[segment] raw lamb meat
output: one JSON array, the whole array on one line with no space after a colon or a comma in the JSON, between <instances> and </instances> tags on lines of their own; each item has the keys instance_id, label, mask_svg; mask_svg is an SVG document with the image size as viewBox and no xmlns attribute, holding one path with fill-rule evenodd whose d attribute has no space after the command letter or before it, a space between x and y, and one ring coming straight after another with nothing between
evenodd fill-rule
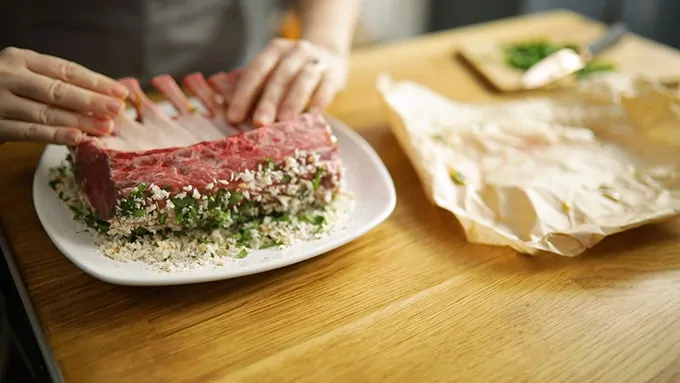
<instances>
[{"instance_id":1,"label":"raw lamb meat","mask_svg":"<svg viewBox=\"0 0 680 383\"><path fill-rule=\"evenodd\" d=\"M329 125L319 113L304 113L292 120L253 129L250 124L230 125L225 118L225 106L230 100L239 72L213 74L208 80L199 72L184 77L184 84L205 108L206 113L201 115L191 104L176 82L169 75L160 75L151 82L177 110L177 116L172 117L165 114L141 91L137 80L130 78L119 80L128 87L137 115L137 120L123 114L116 121L113 135L103 137L91 137L70 150L76 178L84 198L100 219L109 223L108 230L126 233L141 228L152 231L160 228L205 227L226 227L243 216L294 212L304 208L327 205L339 190L342 172L336 141Z\"/></svg>"}]
</instances>

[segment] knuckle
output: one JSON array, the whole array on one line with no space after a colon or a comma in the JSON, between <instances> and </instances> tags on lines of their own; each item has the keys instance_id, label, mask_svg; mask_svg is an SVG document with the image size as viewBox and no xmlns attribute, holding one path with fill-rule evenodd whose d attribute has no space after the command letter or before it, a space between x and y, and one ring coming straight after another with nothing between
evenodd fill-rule
<instances>
[{"instance_id":1,"label":"knuckle","mask_svg":"<svg viewBox=\"0 0 680 383\"><path fill-rule=\"evenodd\" d=\"M1 52L0 50L0 55L4 58L14 59L19 58L26 54L27 52L26 50L11 46L4 48Z\"/></svg>"},{"instance_id":2,"label":"knuckle","mask_svg":"<svg viewBox=\"0 0 680 383\"><path fill-rule=\"evenodd\" d=\"M60 78L67 82L73 82L78 72L78 68L76 64L70 61L67 61L59 65L59 72Z\"/></svg>"},{"instance_id":3,"label":"knuckle","mask_svg":"<svg viewBox=\"0 0 680 383\"><path fill-rule=\"evenodd\" d=\"M66 143L67 141L66 137L65 137L67 133L65 129L53 129L51 136L51 141L55 143Z\"/></svg>"},{"instance_id":4,"label":"knuckle","mask_svg":"<svg viewBox=\"0 0 680 383\"><path fill-rule=\"evenodd\" d=\"M55 79L49 86L48 91L48 95L51 100L57 102L63 99L65 94L65 83L59 79Z\"/></svg>"},{"instance_id":5,"label":"knuckle","mask_svg":"<svg viewBox=\"0 0 680 383\"><path fill-rule=\"evenodd\" d=\"M321 73L321 68L316 64L311 63L309 64L304 66L301 72L301 76L310 77L315 76L313 77L318 77Z\"/></svg>"},{"instance_id":6,"label":"knuckle","mask_svg":"<svg viewBox=\"0 0 680 383\"><path fill-rule=\"evenodd\" d=\"M4 106L6 103L6 101L8 101L12 95L13 94L5 89L4 90L0 90L0 107Z\"/></svg>"},{"instance_id":7,"label":"knuckle","mask_svg":"<svg viewBox=\"0 0 680 383\"><path fill-rule=\"evenodd\" d=\"M44 125L48 125L51 121L53 116L53 110L50 106L46 105L44 105L40 110L37 117L37 122Z\"/></svg>"},{"instance_id":8,"label":"knuckle","mask_svg":"<svg viewBox=\"0 0 680 383\"><path fill-rule=\"evenodd\" d=\"M22 134L21 134L23 139L29 141L39 138L40 130L40 128L38 124L31 124L23 130Z\"/></svg>"},{"instance_id":9,"label":"knuckle","mask_svg":"<svg viewBox=\"0 0 680 383\"><path fill-rule=\"evenodd\" d=\"M297 68L294 63L284 62L278 69L275 74L270 81L271 83L280 84L278 85L285 83L290 80L290 79L295 73Z\"/></svg>"},{"instance_id":10,"label":"knuckle","mask_svg":"<svg viewBox=\"0 0 680 383\"><path fill-rule=\"evenodd\" d=\"M98 89L102 87L105 83L105 82L101 76L96 76L92 78L90 82L92 87L96 89ZM73 77L75 77L75 74L73 74Z\"/></svg>"},{"instance_id":11,"label":"knuckle","mask_svg":"<svg viewBox=\"0 0 680 383\"><path fill-rule=\"evenodd\" d=\"M11 76L17 73L22 60L22 56L24 51L18 48L10 47L0 50L0 77Z\"/></svg>"}]
</instances>

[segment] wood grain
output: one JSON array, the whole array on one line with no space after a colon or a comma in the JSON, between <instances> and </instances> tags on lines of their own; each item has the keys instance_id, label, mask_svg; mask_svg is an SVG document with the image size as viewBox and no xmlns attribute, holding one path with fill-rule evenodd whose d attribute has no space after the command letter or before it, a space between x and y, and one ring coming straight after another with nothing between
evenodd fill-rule
<instances>
[{"instance_id":1,"label":"wood grain","mask_svg":"<svg viewBox=\"0 0 680 383\"><path fill-rule=\"evenodd\" d=\"M198 285L149 288L120 287L103 283L79 271L54 248L38 222L31 199L31 180L43 146L34 144L0 145L0 222L6 230L32 298L68 382L199 382L228 381L325 382L329 381L590 382L676 382L680 380L680 220L648 226L609 238L581 258L568 259L555 256L525 257L508 249L468 244L452 216L426 202L417 177L386 124L375 89L376 76L384 70L396 78L412 79L461 101L485 101L502 97L489 91L465 66L453 57L456 46L464 41L488 41L558 26L575 30L595 28L590 22L567 12L558 12L465 28L358 51L352 56L353 71L347 89L329 111L352 126L376 148L395 181L398 197L397 209L387 221L363 237L328 254L294 266L254 276ZM647 65L651 59L658 70L674 74L680 66L680 54L631 36L631 44L619 59L630 65Z\"/></svg>"}]
</instances>

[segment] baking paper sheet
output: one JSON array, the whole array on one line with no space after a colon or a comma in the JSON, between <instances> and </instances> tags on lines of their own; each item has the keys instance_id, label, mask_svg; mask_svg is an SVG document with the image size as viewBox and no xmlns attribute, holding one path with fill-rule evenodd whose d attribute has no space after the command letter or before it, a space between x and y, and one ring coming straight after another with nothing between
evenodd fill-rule
<instances>
[{"instance_id":1,"label":"baking paper sheet","mask_svg":"<svg viewBox=\"0 0 680 383\"><path fill-rule=\"evenodd\" d=\"M533 254L545 251L567 256L578 256L609 235L677 215L680 211L680 101L676 94L651 79L618 74L604 75L585 82L578 87L546 97L492 104L466 104L453 101L419 84L407 81L396 81L384 74L379 77L377 86L385 104L392 129L415 168L426 192L433 203L453 213L461 223L469 242L510 247L522 253Z\"/></svg>"}]
</instances>

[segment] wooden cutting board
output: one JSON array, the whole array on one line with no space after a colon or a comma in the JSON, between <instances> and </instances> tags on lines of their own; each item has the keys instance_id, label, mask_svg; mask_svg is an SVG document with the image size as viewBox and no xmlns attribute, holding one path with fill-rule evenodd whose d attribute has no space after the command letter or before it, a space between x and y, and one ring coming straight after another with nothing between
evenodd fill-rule
<instances>
[{"instance_id":1,"label":"wooden cutting board","mask_svg":"<svg viewBox=\"0 0 680 383\"><path fill-rule=\"evenodd\" d=\"M606 31L603 24L593 24L582 28L566 28L562 25L549 26L542 29L535 29L528 33L495 40L484 40L480 39L461 42L458 48L458 53L468 63L470 67L500 92L515 92L525 90L520 81L523 71L511 67L506 64L503 50L504 45L530 40L541 40L561 44L567 43L579 45L588 44L598 39ZM659 66L649 62L651 58L636 56L640 43L641 38L630 33L600 55L595 59L613 63L617 72L630 72L641 73L654 76L669 77L670 74L660 73L653 68ZM575 85L575 80L570 78L551 85L551 88ZM668 48L653 43L661 52Z\"/></svg>"}]
</instances>

